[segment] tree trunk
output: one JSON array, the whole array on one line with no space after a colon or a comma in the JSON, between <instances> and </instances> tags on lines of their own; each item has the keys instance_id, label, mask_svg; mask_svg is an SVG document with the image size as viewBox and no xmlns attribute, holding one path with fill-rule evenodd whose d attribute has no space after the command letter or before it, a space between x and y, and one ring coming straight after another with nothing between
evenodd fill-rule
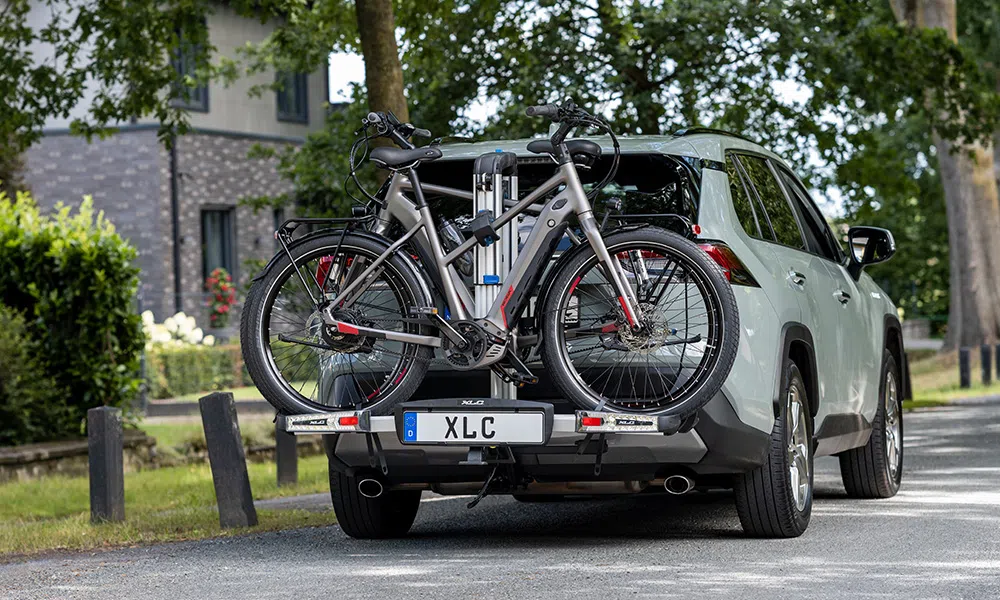
<instances>
[{"instance_id":1,"label":"tree trunk","mask_svg":"<svg viewBox=\"0 0 1000 600\"><path fill-rule=\"evenodd\" d=\"M23 178L25 166L23 154L12 144L0 144L0 191L4 192L11 201L15 200L18 191L30 191Z\"/></svg>"},{"instance_id":2,"label":"tree trunk","mask_svg":"<svg viewBox=\"0 0 1000 600\"><path fill-rule=\"evenodd\" d=\"M356 12L360 41L365 64L365 81L367 92L369 109L373 111L392 111L401 122L409 122L409 116L407 102L403 92L403 75L395 35L395 23L393 9L391 0L356 0Z\"/></svg>"},{"instance_id":3,"label":"tree trunk","mask_svg":"<svg viewBox=\"0 0 1000 600\"><path fill-rule=\"evenodd\" d=\"M984 343L995 343L1000 335L1000 204L994 150L991 143L960 144L942 138L936 133L933 137L937 151L947 210L950 260L950 311L945 347L974 346ZM944 29L953 41L957 41L956 0L889 0L897 19L913 27Z\"/></svg>"}]
</instances>

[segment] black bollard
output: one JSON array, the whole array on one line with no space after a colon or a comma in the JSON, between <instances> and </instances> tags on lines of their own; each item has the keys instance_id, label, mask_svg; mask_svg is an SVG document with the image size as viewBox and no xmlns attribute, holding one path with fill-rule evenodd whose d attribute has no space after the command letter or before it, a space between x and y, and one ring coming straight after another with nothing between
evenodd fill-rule
<instances>
[{"instance_id":1,"label":"black bollard","mask_svg":"<svg viewBox=\"0 0 1000 600\"><path fill-rule=\"evenodd\" d=\"M257 516L253 501L242 440L239 428L235 404L232 393L215 392L200 399L199 402L219 512L220 524L223 528L257 526Z\"/></svg>"},{"instance_id":2,"label":"black bollard","mask_svg":"<svg viewBox=\"0 0 1000 600\"><path fill-rule=\"evenodd\" d=\"M275 456L277 471L277 483L279 487L285 485L292 485L297 483L298 478L297 447L297 443L295 435L291 434L276 426L275 434L276 442Z\"/></svg>"},{"instance_id":3,"label":"black bollard","mask_svg":"<svg viewBox=\"0 0 1000 600\"><path fill-rule=\"evenodd\" d=\"M87 413L88 449L91 523L118 522L125 520L124 501L123 451L123 433L119 409L105 406L90 409Z\"/></svg>"},{"instance_id":4,"label":"black bollard","mask_svg":"<svg viewBox=\"0 0 1000 600\"><path fill-rule=\"evenodd\" d=\"M959 361L960 383L960 387L964 389L971 387L971 377L970 356L970 352L969 348L964 347L959 349Z\"/></svg>"},{"instance_id":5,"label":"black bollard","mask_svg":"<svg viewBox=\"0 0 1000 600\"><path fill-rule=\"evenodd\" d=\"M991 347L988 343L981 345L981 360L982 382L984 386L989 386L992 378L991 373L992 364Z\"/></svg>"}]
</instances>

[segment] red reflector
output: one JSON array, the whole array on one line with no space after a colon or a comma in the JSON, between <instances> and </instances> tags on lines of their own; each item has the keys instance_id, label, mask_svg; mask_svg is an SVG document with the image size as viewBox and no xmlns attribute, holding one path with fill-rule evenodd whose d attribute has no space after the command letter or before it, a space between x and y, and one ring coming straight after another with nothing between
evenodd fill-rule
<instances>
[{"instance_id":1,"label":"red reflector","mask_svg":"<svg viewBox=\"0 0 1000 600\"><path fill-rule=\"evenodd\" d=\"M347 416L339 418L339 426L357 426L359 423L359 418L356 416Z\"/></svg>"},{"instance_id":2,"label":"red reflector","mask_svg":"<svg viewBox=\"0 0 1000 600\"><path fill-rule=\"evenodd\" d=\"M598 417L582 417L581 421L581 425L585 427L595 427L603 425L603 419Z\"/></svg>"},{"instance_id":3,"label":"red reflector","mask_svg":"<svg viewBox=\"0 0 1000 600\"><path fill-rule=\"evenodd\" d=\"M693 235L699 235L702 233L702 229L700 225L696 224L695 224L691 227Z\"/></svg>"}]
</instances>

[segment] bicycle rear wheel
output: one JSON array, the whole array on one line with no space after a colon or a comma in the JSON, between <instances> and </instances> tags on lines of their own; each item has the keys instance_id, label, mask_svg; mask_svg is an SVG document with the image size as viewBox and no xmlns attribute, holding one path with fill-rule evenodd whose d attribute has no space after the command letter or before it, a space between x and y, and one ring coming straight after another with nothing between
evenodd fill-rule
<instances>
[{"instance_id":1,"label":"bicycle rear wheel","mask_svg":"<svg viewBox=\"0 0 1000 600\"><path fill-rule=\"evenodd\" d=\"M246 299L241 320L241 346L248 373L265 398L283 415L363 408L377 415L388 414L394 405L409 398L422 380L432 353L429 347L350 334L324 335L321 308L383 252L385 247L365 236L347 234L340 245L340 232L304 242L289 249L297 267L283 254L264 276L254 283ZM403 258L397 254L388 259L361 288L355 302L348 308L331 308L336 318L345 323L412 333L423 333L420 326L408 320L411 308L430 305L418 280Z\"/></svg>"},{"instance_id":2,"label":"bicycle rear wheel","mask_svg":"<svg viewBox=\"0 0 1000 600\"><path fill-rule=\"evenodd\" d=\"M611 234L604 240L612 259L635 294L643 316L638 331L629 327L616 291L591 248L570 260L555 276L540 317L543 334L542 354L547 370L563 394L583 409L685 416L695 413L718 392L732 368L738 344L739 326L735 295L718 265L692 242L674 233L653 226Z\"/></svg>"}]
</instances>

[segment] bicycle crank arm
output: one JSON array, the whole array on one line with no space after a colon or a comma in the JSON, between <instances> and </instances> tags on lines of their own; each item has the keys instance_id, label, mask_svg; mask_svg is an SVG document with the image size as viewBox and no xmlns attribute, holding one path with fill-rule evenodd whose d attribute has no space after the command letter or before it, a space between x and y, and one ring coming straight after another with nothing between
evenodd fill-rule
<instances>
[{"instance_id":1,"label":"bicycle crank arm","mask_svg":"<svg viewBox=\"0 0 1000 600\"><path fill-rule=\"evenodd\" d=\"M367 327L334 320L329 320L327 325L342 334L355 335L374 338L433 347L441 347L442 343L441 339L437 337L406 333L402 332L385 330Z\"/></svg>"}]
</instances>

